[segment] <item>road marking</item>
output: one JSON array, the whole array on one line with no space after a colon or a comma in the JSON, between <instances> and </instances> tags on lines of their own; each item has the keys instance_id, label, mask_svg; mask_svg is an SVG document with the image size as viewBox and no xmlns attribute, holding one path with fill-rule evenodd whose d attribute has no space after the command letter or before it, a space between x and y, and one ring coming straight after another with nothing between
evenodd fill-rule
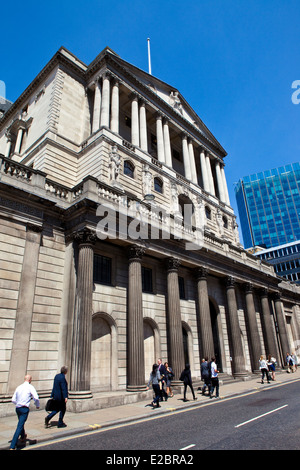
<instances>
[{"instance_id":1,"label":"road marking","mask_svg":"<svg viewBox=\"0 0 300 470\"><path fill-rule=\"evenodd\" d=\"M195 444L190 444L192 445L189 445L178 450L187 450L193 447L195 447Z\"/></svg>"},{"instance_id":2,"label":"road marking","mask_svg":"<svg viewBox=\"0 0 300 470\"><path fill-rule=\"evenodd\" d=\"M242 426L251 422L259 419L265 416L280 410L288 406L288 404L287 404L278 408L263 414L249 420L239 424L234 427L237 428Z\"/></svg>"}]
</instances>

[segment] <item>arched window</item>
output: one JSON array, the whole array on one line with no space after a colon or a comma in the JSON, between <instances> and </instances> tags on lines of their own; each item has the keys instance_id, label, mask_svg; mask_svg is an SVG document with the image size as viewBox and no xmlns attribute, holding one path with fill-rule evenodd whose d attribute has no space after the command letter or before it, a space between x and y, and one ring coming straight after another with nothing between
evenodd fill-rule
<instances>
[{"instance_id":1,"label":"arched window","mask_svg":"<svg viewBox=\"0 0 300 470\"><path fill-rule=\"evenodd\" d=\"M154 187L155 191L156 191L162 194L163 192L163 182L160 178L156 177L154 179Z\"/></svg>"},{"instance_id":2,"label":"arched window","mask_svg":"<svg viewBox=\"0 0 300 470\"><path fill-rule=\"evenodd\" d=\"M134 178L134 166L132 162L128 160L127 159L124 163L124 175L126 175L132 178Z\"/></svg>"}]
</instances>

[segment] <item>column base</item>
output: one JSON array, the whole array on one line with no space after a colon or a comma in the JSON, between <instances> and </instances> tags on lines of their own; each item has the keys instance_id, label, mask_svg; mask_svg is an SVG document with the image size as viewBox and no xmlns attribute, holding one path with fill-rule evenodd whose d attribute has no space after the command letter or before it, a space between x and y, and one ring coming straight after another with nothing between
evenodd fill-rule
<instances>
[{"instance_id":1,"label":"column base","mask_svg":"<svg viewBox=\"0 0 300 470\"><path fill-rule=\"evenodd\" d=\"M126 387L126 391L131 392L141 392L146 391L147 387L146 385L129 385Z\"/></svg>"},{"instance_id":2,"label":"column base","mask_svg":"<svg viewBox=\"0 0 300 470\"><path fill-rule=\"evenodd\" d=\"M68 392L69 398L71 400L83 400L90 399L93 397L92 392L88 390L86 391L72 391L72 390Z\"/></svg>"},{"instance_id":3,"label":"column base","mask_svg":"<svg viewBox=\"0 0 300 470\"><path fill-rule=\"evenodd\" d=\"M234 373L233 376L236 380L237 379L244 381L251 380L252 377L248 374L250 373L244 372L236 372L238 373Z\"/></svg>"}]
</instances>

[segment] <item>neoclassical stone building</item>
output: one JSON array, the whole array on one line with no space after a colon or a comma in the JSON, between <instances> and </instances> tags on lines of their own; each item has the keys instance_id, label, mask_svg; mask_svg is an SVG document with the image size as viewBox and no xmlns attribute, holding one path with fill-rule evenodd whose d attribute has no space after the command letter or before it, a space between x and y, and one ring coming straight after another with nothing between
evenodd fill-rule
<instances>
[{"instance_id":1,"label":"neoclassical stone building","mask_svg":"<svg viewBox=\"0 0 300 470\"><path fill-rule=\"evenodd\" d=\"M54 376L63 364L69 365L70 406L77 410L92 408L97 396L109 391L142 392L151 368L158 357L169 361L175 372L176 381L187 360L191 365L193 376L199 379L202 356L216 354L219 367L223 373L244 379L258 370L258 356L272 353L283 367L286 351L297 351L299 344L299 287L284 281L275 275L272 267L245 251L239 241L236 218L229 200L224 169L225 151L178 90L128 63L107 47L88 67L66 49L61 48L0 120L0 258L1 262L0 405L3 414L14 390L27 372L33 375L35 385L41 396L49 394Z\"/></svg>"}]
</instances>

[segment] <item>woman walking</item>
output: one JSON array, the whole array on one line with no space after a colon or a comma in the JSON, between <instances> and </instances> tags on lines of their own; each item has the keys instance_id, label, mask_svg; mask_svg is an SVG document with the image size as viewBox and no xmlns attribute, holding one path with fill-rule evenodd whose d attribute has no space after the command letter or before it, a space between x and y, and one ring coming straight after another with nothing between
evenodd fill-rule
<instances>
[{"instance_id":1,"label":"woman walking","mask_svg":"<svg viewBox=\"0 0 300 470\"><path fill-rule=\"evenodd\" d=\"M168 396L173 397L173 395L171 387L171 382L174 376L174 374L171 367L169 366L168 362L165 362L164 367L165 365L166 373L166 378L165 376L166 384L166 392ZM169 394L170 392L170 396Z\"/></svg>"},{"instance_id":2,"label":"woman walking","mask_svg":"<svg viewBox=\"0 0 300 470\"><path fill-rule=\"evenodd\" d=\"M161 376L157 364L153 364L153 367L151 372L150 375L147 387L147 390L149 390L150 385L152 382L152 386L155 396L151 404L154 408L155 403L156 405L156 409L160 407L159 403L160 397L160 392L159 381L161 380Z\"/></svg>"},{"instance_id":3,"label":"woman walking","mask_svg":"<svg viewBox=\"0 0 300 470\"><path fill-rule=\"evenodd\" d=\"M266 376L268 384L269 382L270 384L270 378L268 368L268 364L266 360L265 360L263 356L260 356L259 364L259 368L260 368L262 374L261 381L262 385L264 382L264 376Z\"/></svg>"},{"instance_id":4,"label":"woman walking","mask_svg":"<svg viewBox=\"0 0 300 470\"><path fill-rule=\"evenodd\" d=\"M193 387L192 382L190 367L190 365L188 364L186 364L185 368L182 372L180 378L180 380L184 382L184 397L183 401L185 402L189 400L186 399L186 394L187 386L189 386L191 390L193 397L194 400L198 400L197 399L195 396Z\"/></svg>"}]
</instances>

